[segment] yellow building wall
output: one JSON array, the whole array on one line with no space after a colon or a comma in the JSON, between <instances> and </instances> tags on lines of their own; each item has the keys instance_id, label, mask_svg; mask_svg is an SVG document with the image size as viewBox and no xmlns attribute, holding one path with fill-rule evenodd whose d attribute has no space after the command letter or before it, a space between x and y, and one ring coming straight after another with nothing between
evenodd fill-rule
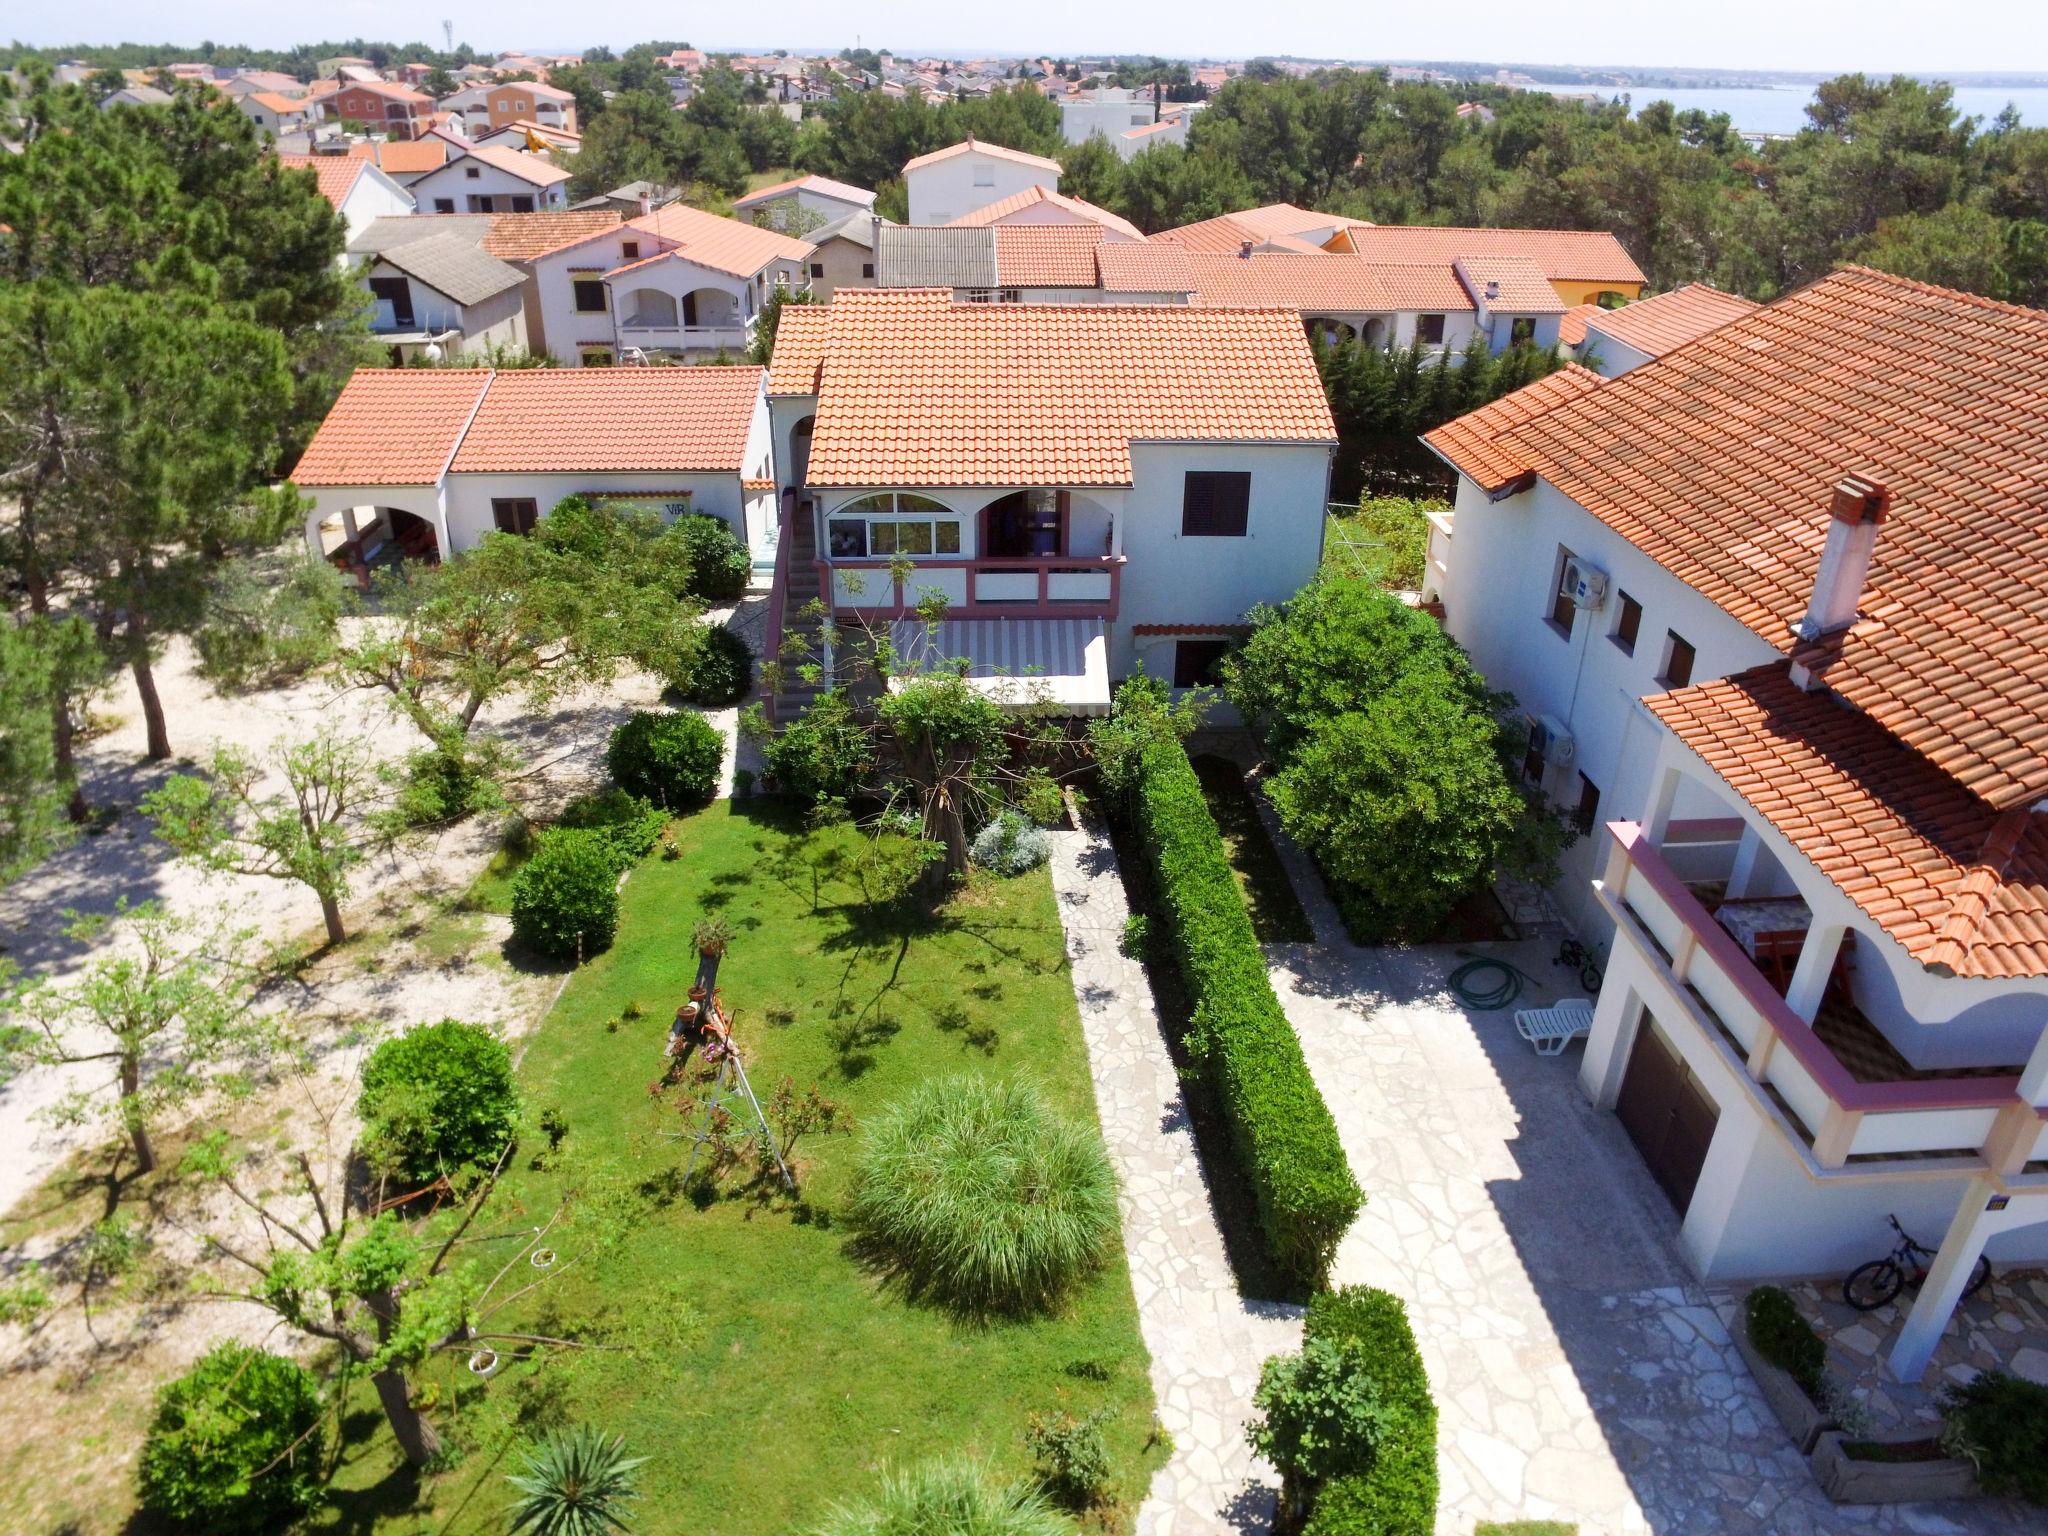
<instances>
[{"instance_id":1,"label":"yellow building wall","mask_svg":"<svg viewBox=\"0 0 2048 1536\"><path fill-rule=\"evenodd\" d=\"M1558 280L1554 279L1551 284L1566 307L1595 302L1602 293L1617 293L1632 301L1641 297L1644 284L1640 282L1591 282Z\"/></svg>"}]
</instances>

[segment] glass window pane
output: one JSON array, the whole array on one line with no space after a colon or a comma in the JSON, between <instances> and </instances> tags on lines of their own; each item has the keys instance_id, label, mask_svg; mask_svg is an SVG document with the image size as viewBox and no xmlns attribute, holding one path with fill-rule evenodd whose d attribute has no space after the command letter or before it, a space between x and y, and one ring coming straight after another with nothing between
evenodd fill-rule
<instances>
[{"instance_id":1,"label":"glass window pane","mask_svg":"<svg viewBox=\"0 0 2048 1536\"><path fill-rule=\"evenodd\" d=\"M961 549L961 534L959 521L942 521L935 524L936 540L936 551L941 554L958 554Z\"/></svg>"},{"instance_id":2,"label":"glass window pane","mask_svg":"<svg viewBox=\"0 0 2048 1536\"><path fill-rule=\"evenodd\" d=\"M861 558L867 556L867 524L861 519L834 519L829 522L828 532L831 557L836 559Z\"/></svg>"},{"instance_id":3,"label":"glass window pane","mask_svg":"<svg viewBox=\"0 0 2048 1536\"><path fill-rule=\"evenodd\" d=\"M897 523L897 552L908 555L928 555L932 553L932 525L927 521Z\"/></svg>"},{"instance_id":4,"label":"glass window pane","mask_svg":"<svg viewBox=\"0 0 2048 1536\"><path fill-rule=\"evenodd\" d=\"M898 552L897 534L899 524L877 521L869 525L871 548L873 555L888 555Z\"/></svg>"},{"instance_id":5,"label":"glass window pane","mask_svg":"<svg viewBox=\"0 0 2048 1536\"><path fill-rule=\"evenodd\" d=\"M944 504L932 498L914 493L899 493L896 498L897 511L902 514L945 514L951 511Z\"/></svg>"}]
</instances>

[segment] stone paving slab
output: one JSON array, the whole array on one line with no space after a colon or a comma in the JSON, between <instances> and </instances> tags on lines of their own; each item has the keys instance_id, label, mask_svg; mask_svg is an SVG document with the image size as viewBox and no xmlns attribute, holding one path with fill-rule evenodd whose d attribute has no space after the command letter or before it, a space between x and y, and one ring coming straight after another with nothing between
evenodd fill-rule
<instances>
[{"instance_id":1,"label":"stone paving slab","mask_svg":"<svg viewBox=\"0 0 2048 1536\"><path fill-rule=\"evenodd\" d=\"M1252 1455L1243 1433L1261 1366L1269 1355L1300 1347L1300 1308L1241 1299L1215 1221L1176 1071L1166 1047L1144 970L1117 947L1128 908L1114 853L1098 829L1052 832L1051 866L1105 1139L1119 1174L1126 1251L1162 1425L1174 1446L1138 1514L1136 1536L1203 1536L1268 1530L1278 1481L1270 1467Z\"/></svg>"}]
</instances>

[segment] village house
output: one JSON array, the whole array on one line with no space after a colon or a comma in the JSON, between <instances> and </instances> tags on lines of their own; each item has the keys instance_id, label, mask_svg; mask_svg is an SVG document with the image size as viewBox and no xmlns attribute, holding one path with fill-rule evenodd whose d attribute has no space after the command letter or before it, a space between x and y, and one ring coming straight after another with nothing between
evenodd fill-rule
<instances>
[{"instance_id":1,"label":"village house","mask_svg":"<svg viewBox=\"0 0 2048 1536\"><path fill-rule=\"evenodd\" d=\"M813 246L807 265L811 295L818 302L828 302L839 288L876 287L875 228L882 222L870 212L853 212L807 233L804 238Z\"/></svg>"},{"instance_id":2,"label":"village house","mask_svg":"<svg viewBox=\"0 0 2048 1536\"><path fill-rule=\"evenodd\" d=\"M1025 226L1091 226L1100 231L1102 237L1134 241L1144 240L1143 232L1121 216L1084 200L1068 197L1042 185L1031 185L1008 197L989 204L949 222L952 227Z\"/></svg>"},{"instance_id":3,"label":"village house","mask_svg":"<svg viewBox=\"0 0 2048 1536\"><path fill-rule=\"evenodd\" d=\"M855 214L871 215L876 200L874 192L814 174L759 189L733 202L735 215L746 221L775 228L789 234L807 237L816 229Z\"/></svg>"},{"instance_id":4,"label":"village house","mask_svg":"<svg viewBox=\"0 0 2048 1536\"><path fill-rule=\"evenodd\" d=\"M415 180L411 188L421 210L436 212L527 212L564 208L570 173L544 158L501 147L473 146Z\"/></svg>"},{"instance_id":5,"label":"village house","mask_svg":"<svg viewBox=\"0 0 2048 1536\"><path fill-rule=\"evenodd\" d=\"M274 140L281 135L303 132L311 119L311 106L305 97L290 97L266 91L249 91L233 97L237 106L250 119L265 138Z\"/></svg>"},{"instance_id":6,"label":"village house","mask_svg":"<svg viewBox=\"0 0 2048 1536\"><path fill-rule=\"evenodd\" d=\"M438 133L431 132L417 140L371 140L351 144L348 151L351 156L369 160L397 185L409 188L425 175L443 166L452 155L466 152L466 146L452 142Z\"/></svg>"},{"instance_id":7,"label":"village house","mask_svg":"<svg viewBox=\"0 0 2048 1536\"><path fill-rule=\"evenodd\" d=\"M1840 1272L1883 1246L1889 1213L1940 1249L1889 1360L1901 1380L1918 1379L1976 1258L2040 1263L2048 1243L2048 709L2048 504L2023 467L2048 462L2048 315L1850 267L1605 380L1574 366L1428 435L1461 476L1454 514L1436 519L1430 558L1446 625L1494 687L1512 691L1530 727L1526 778L1577 815L1588 836L1567 855L1559 900L1608 957L1579 1080L1589 1097L1614 1112L1681 1214L1684 1251L1706 1278Z\"/></svg>"},{"instance_id":8,"label":"village house","mask_svg":"<svg viewBox=\"0 0 2048 1536\"><path fill-rule=\"evenodd\" d=\"M376 219L411 214L416 207L412 194L366 159L351 156L279 154L276 159L287 170L312 171L322 194L343 217L351 242Z\"/></svg>"},{"instance_id":9,"label":"village house","mask_svg":"<svg viewBox=\"0 0 2048 1536\"><path fill-rule=\"evenodd\" d=\"M1057 193L1061 167L1056 160L977 141L971 136L962 142L907 161L902 169L907 191L909 222L914 225L943 225L1038 186Z\"/></svg>"},{"instance_id":10,"label":"village house","mask_svg":"<svg viewBox=\"0 0 2048 1536\"><path fill-rule=\"evenodd\" d=\"M416 138L430 126L435 103L423 93L401 85L380 80L344 80L337 88L316 97L320 115L329 120L362 124L365 128L399 138Z\"/></svg>"},{"instance_id":11,"label":"village house","mask_svg":"<svg viewBox=\"0 0 2048 1536\"><path fill-rule=\"evenodd\" d=\"M1597 305L1579 306L1577 334L1568 342L1586 364L1604 377L1615 378L1756 309L1752 301L1694 282L1665 293L1610 310Z\"/></svg>"},{"instance_id":12,"label":"village house","mask_svg":"<svg viewBox=\"0 0 2048 1536\"><path fill-rule=\"evenodd\" d=\"M1190 302L1195 285L1187 253L1178 248L1122 239L1098 224L1082 223L925 226L870 225L874 271L865 287L949 289L956 300L966 303L1134 304Z\"/></svg>"},{"instance_id":13,"label":"village house","mask_svg":"<svg viewBox=\"0 0 2048 1536\"><path fill-rule=\"evenodd\" d=\"M572 493L644 507L668 518L699 514L720 518L749 547L773 549L775 512L763 370L757 367L557 370L418 369L358 371L346 385L293 471L292 483L314 502L304 525L310 551L357 574L407 558L438 559L472 548L492 531L525 534Z\"/></svg>"},{"instance_id":14,"label":"village house","mask_svg":"<svg viewBox=\"0 0 2048 1536\"><path fill-rule=\"evenodd\" d=\"M479 139L491 131L528 124L573 134L579 133L574 93L534 80L473 85L460 90L441 101L441 109L462 115L470 136Z\"/></svg>"},{"instance_id":15,"label":"village house","mask_svg":"<svg viewBox=\"0 0 2048 1536\"><path fill-rule=\"evenodd\" d=\"M958 304L944 289L842 291L829 306L784 311L768 384L787 547L777 563L777 582L816 580L840 623L896 624L899 643L918 644L912 610L924 593L942 592L950 606L935 643L946 656L967 657L982 684L1004 695L1028 669L1062 708L1081 715L1107 712L1110 680L1138 666L1180 683L1202 679L1251 607L1288 598L1315 574L1335 431L1306 338L1287 311L1220 312L1177 306ZM890 563L909 559L912 575L898 582Z\"/></svg>"}]
</instances>

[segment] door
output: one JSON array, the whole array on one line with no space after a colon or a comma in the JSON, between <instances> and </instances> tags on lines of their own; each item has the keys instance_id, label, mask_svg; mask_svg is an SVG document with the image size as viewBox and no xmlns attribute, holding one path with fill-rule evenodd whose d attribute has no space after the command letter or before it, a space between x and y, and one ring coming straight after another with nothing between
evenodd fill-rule
<instances>
[{"instance_id":1,"label":"door","mask_svg":"<svg viewBox=\"0 0 2048 1536\"><path fill-rule=\"evenodd\" d=\"M1700 1084L1646 1013L1638 1030L1616 1105L1617 1115L1656 1180L1683 1216L1689 1204L1717 1127L1718 1111Z\"/></svg>"}]
</instances>

